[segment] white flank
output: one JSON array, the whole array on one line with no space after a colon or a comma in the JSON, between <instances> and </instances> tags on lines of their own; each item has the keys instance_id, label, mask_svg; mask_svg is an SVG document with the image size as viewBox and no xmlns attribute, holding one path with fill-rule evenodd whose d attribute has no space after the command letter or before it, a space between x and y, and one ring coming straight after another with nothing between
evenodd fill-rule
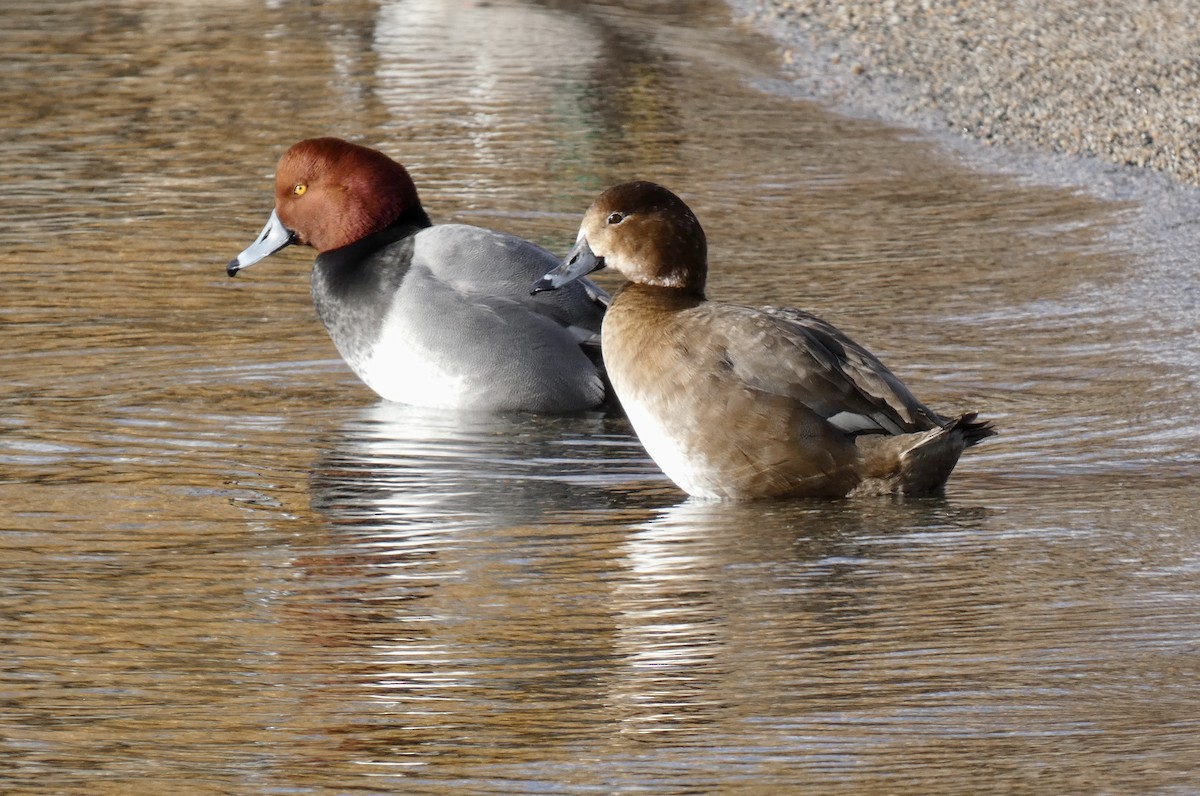
<instances>
[{"instance_id":1,"label":"white flank","mask_svg":"<svg viewBox=\"0 0 1200 796\"><path fill-rule=\"evenodd\" d=\"M437 365L430 352L414 345L393 327L385 326L382 337L373 348L371 354L355 369L361 379L385 399L412 405L452 409L465 408L476 397L467 385L467 379L464 375L452 373Z\"/></svg>"}]
</instances>

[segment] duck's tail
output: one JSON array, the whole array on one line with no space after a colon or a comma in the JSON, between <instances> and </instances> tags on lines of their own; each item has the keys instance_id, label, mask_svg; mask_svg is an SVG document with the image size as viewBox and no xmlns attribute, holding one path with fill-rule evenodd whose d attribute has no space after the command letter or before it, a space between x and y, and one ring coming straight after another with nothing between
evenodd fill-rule
<instances>
[{"instance_id":1,"label":"duck's tail","mask_svg":"<svg viewBox=\"0 0 1200 796\"><path fill-rule=\"evenodd\" d=\"M978 420L976 412L968 412L950 421L942 430L947 430L956 427L962 432L966 447L970 447L991 436L995 436L997 432L990 421Z\"/></svg>"},{"instance_id":2,"label":"duck's tail","mask_svg":"<svg viewBox=\"0 0 1200 796\"><path fill-rule=\"evenodd\" d=\"M934 493L942 489L964 450L997 433L990 422L977 420L977 413L964 413L940 427L927 431L895 435L862 435L855 441L861 457L863 478L852 494L876 494L899 493L912 495Z\"/></svg>"}]
</instances>

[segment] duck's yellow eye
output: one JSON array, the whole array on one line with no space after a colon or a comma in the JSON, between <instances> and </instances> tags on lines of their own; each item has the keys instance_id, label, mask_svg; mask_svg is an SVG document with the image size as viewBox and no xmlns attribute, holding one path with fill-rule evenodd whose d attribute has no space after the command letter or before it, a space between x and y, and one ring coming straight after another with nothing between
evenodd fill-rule
<instances>
[{"instance_id":1,"label":"duck's yellow eye","mask_svg":"<svg viewBox=\"0 0 1200 796\"><path fill-rule=\"evenodd\" d=\"M303 183L299 183L294 186L293 191L294 196L303 196L307 190L307 185Z\"/></svg>"}]
</instances>

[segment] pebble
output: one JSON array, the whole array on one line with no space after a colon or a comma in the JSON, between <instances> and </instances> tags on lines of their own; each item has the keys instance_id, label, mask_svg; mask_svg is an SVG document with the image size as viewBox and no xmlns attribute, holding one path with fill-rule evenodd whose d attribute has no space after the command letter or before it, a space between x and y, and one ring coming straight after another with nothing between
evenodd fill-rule
<instances>
[{"instance_id":1,"label":"pebble","mask_svg":"<svg viewBox=\"0 0 1200 796\"><path fill-rule=\"evenodd\" d=\"M1186 0L869 0L727 0L738 14L775 37L782 49L781 64L793 81L814 97L844 109L894 122L947 128L989 143L1032 145L1063 153L1093 156L1120 164L1165 172L1184 184L1200 185L1200 4Z\"/></svg>"}]
</instances>

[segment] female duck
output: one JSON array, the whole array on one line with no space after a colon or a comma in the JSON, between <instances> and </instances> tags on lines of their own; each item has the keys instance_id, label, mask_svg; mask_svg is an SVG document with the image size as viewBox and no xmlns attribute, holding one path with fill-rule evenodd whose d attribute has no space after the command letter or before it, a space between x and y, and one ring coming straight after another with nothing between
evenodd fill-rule
<instances>
[{"instance_id":1,"label":"female duck","mask_svg":"<svg viewBox=\"0 0 1200 796\"><path fill-rule=\"evenodd\" d=\"M596 348L607 295L588 281L560 297L530 297L527 285L556 264L558 258L530 242L503 233L461 224L432 225L405 168L380 152L334 138L317 138L298 142L281 157L275 177L275 208L258 239L227 265L230 276L293 243L309 245L319 252L312 270L311 289L317 312L343 358L362 380L384 398L405 403L446 408L559 412L586 409L603 403L606 391Z\"/></svg>"},{"instance_id":2,"label":"female duck","mask_svg":"<svg viewBox=\"0 0 1200 796\"><path fill-rule=\"evenodd\" d=\"M684 492L707 499L744 499L798 496L843 496L853 493L929 493L941 489L964 449L995 433L972 412L947 420L923 405L878 359L824 320L792 308L753 308L705 300L706 236L692 211L669 190L650 182L631 182L606 190L586 212L576 245L565 261L535 285L535 291L555 290L592 271L612 265L630 280L615 293L603 324L602 349L613 388L642 443L658 465Z\"/></svg>"}]
</instances>

